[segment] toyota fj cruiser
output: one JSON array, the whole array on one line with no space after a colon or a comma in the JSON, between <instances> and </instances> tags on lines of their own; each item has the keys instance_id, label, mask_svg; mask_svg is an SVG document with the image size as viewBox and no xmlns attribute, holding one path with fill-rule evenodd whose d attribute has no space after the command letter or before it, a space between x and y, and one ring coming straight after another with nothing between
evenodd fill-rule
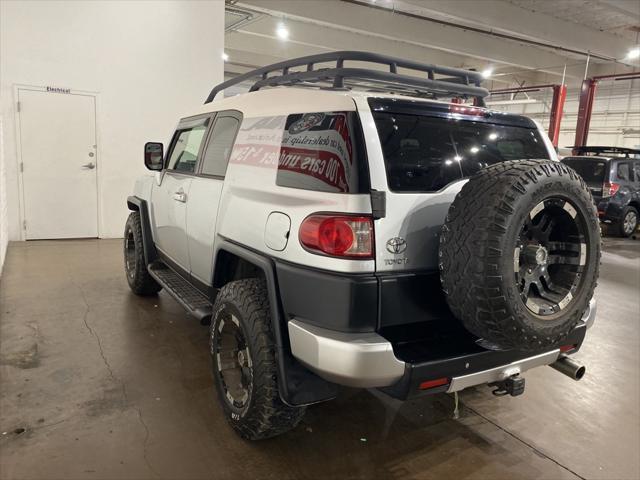
<instances>
[{"instance_id":1,"label":"toyota fj cruiser","mask_svg":"<svg viewBox=\"0 0 640 480\"><path fill-rule=\"evenodd\" d=\"M281 434L298 424L307 405L335 398L339 385L378 388L401 400L418 394L459 391L472 385L491 384L496 394L520 395L524 388L523 371L547 364L578 380L586 370L566 356L578 350L595 315L593 295L599 269L600 243L596 212L587 186L571 168L559 162L550 141L532 119L485 109L480 74L363 52L335 52L287 61L252 71L214 87L205 104L181 119L165 153L162 143L145 144L145 165L156 173L137 180L124 235L125 270L130 287L138 295L153 295L163 288L204 324L210 323L210 350L214 382L229 423L244 437L255 440ZM213 100L224 88L252 80L248 94Z\"/></svg>"}]
</instances>

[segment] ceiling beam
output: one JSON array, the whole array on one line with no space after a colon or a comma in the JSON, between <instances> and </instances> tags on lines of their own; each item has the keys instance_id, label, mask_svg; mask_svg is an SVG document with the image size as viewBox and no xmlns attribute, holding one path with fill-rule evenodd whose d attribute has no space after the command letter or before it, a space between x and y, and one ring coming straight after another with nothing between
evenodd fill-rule
<instances>
[{"instance_id":1,"label":"ceiling beam","mask_svg":"<svg viewBox=\"0 0 640 480\"><path fill-rule=\"evenodd\" d=\"M246 0L236 5L258 10L277 19L295 20L304 23L343 29L356 34L393 41L404 46L409 45L473 59L475 65L490 64L499 64L528 69L543 70L549 66L562 65L568 61L568 57L535 47L486 35L395 14L393 12L367 8L333 0L294 2L279 0ZM259 22L251 26L255 27L263 22Z\"/></svg>"},{"instance_id":2,"label":"ceiling beam","mask_svg":"<svg viewBox=\"0 0 640 480\"><path fill-rule=\"evenodd\" d=\"M226 34L226 48L236 50L235 58L241 63L261 66L290 58L328 51L349 49L371 51L392 55L400 55L407 59L464 68L484 69L489 66L494 69L493 82L510 85L522 82L531 83L559 83L564 76L566 84L579 84L585 76L585 62L579 55L570 58L545 49L440 25L388 12L361 7L336 0L307 0L303 2L276 0L244 0L233 7L251 10L255 13L252 23ZM589 64L588 75L631 72L621 64L599 64L592 59ZM280 22L285 22L291 34L286 42L276 37L275 30ZM252 60L246 57L252 54L258 55Z\"/></svg>"},{"instance_id":3,"label":"ceiling beam","mask_svg":"<svg viewBox=\"0 0 640 480\"><path fill-rule=\"evenodd\" d=\"M397 0L392 3L396 10L405 11L474 26L493 32L506 34L555 47L579 52L583 52L583 56L590 52L592 56L601 56L611 60L622 59L633 45L628 39L584 25L560 19L548 14L541 13L512 4L503 0L484 0L480 2L475 0Z\"/></svg>"}]
</instances>

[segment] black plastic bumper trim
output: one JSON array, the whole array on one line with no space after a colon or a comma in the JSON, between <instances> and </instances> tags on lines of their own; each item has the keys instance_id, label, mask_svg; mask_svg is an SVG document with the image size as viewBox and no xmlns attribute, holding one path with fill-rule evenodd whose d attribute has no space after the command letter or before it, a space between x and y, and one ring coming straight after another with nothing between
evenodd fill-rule
<instances>
[{"instance_id":1,"label":"black plastic bumper trim","mask_svg":"<svg viewBox=\"0 0 640 480\"><path fill-rule=\"evenodd\" d=\"M421 382L445 377L450 378L475 373L494 368L533 356L544 351L537 352L480 350L474 353L461 354L457 356L424 362L406 363L404 376L394 385L379 389L391 396L403 400L425 394L441 393L447 391L448 385L427 390L420 390L419 387ZM577 346L570 353L574 353L580 348L586 333L586 325L582 323L577 326L563 344Z\"/></svg>"},{"instance_id":2,"label":"black plastic bumper trim","mask_svg":"<svg viewBox=\"0 0 640 480\"><path fill-rule=\"evenodd\" d=\"M372 274L351 274L325 271L291 264L276 260L276 268L284 314L287 320L297 318L315 326L343 332L372 332L376 330L378 314L378 278Z\"/></svg>"}]
</instances>

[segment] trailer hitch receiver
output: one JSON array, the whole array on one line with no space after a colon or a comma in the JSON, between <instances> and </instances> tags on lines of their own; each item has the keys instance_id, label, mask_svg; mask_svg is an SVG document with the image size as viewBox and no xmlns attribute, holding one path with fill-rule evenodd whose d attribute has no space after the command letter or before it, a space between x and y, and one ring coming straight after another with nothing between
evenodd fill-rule
<instances>
[{"instance_id":1,"label":"trailer hitch receiver","mask_svg":"<svg viewBox=\"0 0 640 480\"><path fill-rule=\"evenodd\" d=\"M508 377L503 380L498 382L490 383L489 386L496 387L492 392L494 396L502 396L507 395L514 396L518 396L524 393L525 385L525 379L518 374L515 374Z\"/></svg>"}]
</instances>

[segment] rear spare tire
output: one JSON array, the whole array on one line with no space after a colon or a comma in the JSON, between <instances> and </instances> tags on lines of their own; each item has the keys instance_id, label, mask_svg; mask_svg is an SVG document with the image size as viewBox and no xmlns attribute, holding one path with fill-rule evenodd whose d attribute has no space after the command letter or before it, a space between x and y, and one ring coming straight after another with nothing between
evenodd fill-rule
<instances>
[{"instance_id":1,"label":"rear spare tire","mask_svg":"<svg viewBox=\"0 0 640 480\"><path fill-rule=\"evenodd\" d=\"M590 192L579 175L567 165L552 160L518 160L496 164L482 170L465 184L450 207L442 231L439 250L441 278L447 301L453 313L471 333L501 348L533 351L560 345L580 320L592 297L598 276L600 257L600 237L596 212Z\"/></svg>"}]
</instances>

